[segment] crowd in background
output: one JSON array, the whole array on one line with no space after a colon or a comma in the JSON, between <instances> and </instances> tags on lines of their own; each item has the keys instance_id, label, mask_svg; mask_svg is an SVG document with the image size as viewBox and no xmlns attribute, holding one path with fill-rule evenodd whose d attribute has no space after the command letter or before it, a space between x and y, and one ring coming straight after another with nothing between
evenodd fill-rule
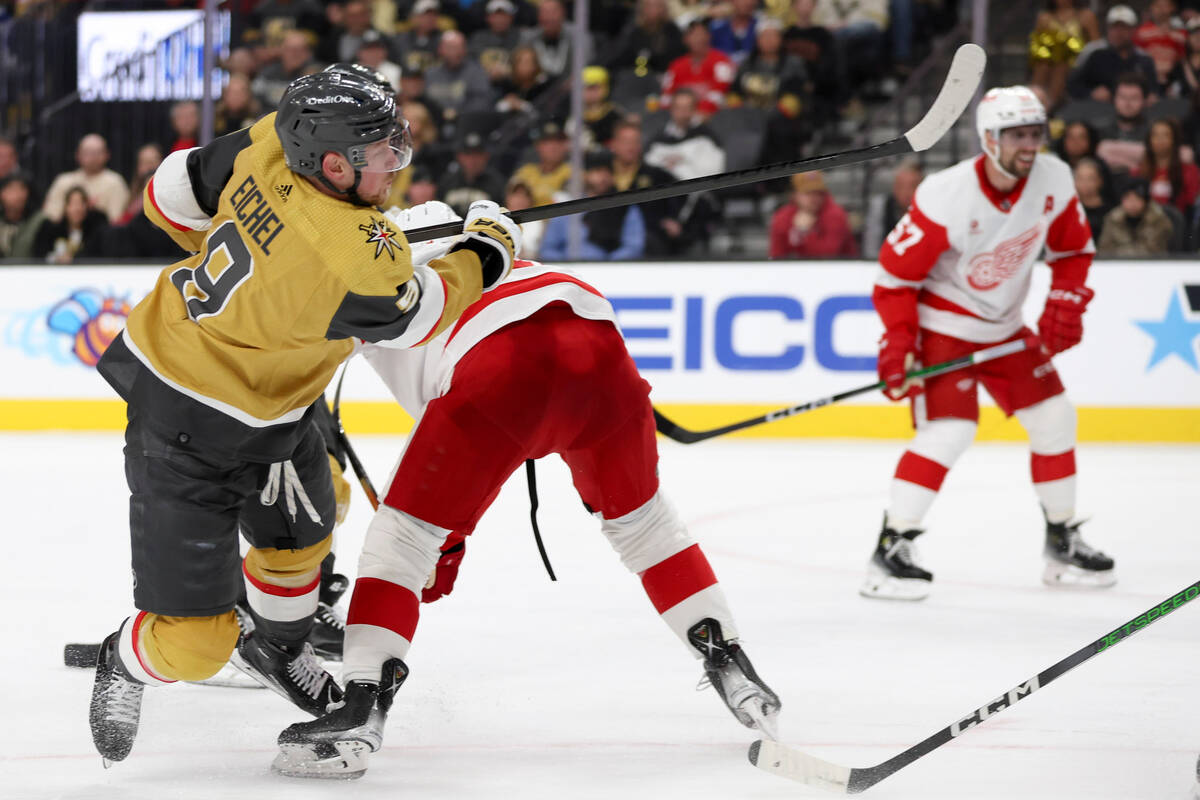
<instances>
[{"instance_id":1,"label":"crowd in background","mask_svg":"<svg viewBox=\"0 0 1200 800\"><path fill-rule=\"evenodd\" d=\"M570 141L580 138L587 148L581 184L585 195L597 195L807 156L817 144L833 147L846 124L863 120L865 105L882 101L925 54L931 37L960 4L943 0L591 0L584 57L582 118L569 115L575 24L563 0L267 0L234 2L234 39L223 68L228 76L214 111L216 136L245 127L275 108L287 83L336 61L357 61L379 70L394 86L414 138L414 164L398 176L391 201L401 207L439 198L462 212L474 199L493 198L514 209L571 199ZM1128 256L1197 250L1199 170L1194 161L1200 124L1200 0L1153 0L1140 12L1129 6L1047 0L1029 37L1028 79L1051 111L1050 147L1070 164L1101 254ZM127 177L110 170L107 142L94 132L78 139L75 170L55 176L30 175L19 168L17 142L0 137L0 256L63 264L78 258L178 256L173 244L141 215L142 189L165 153L198 144L200 104L186 100L169 108L169 136L142 146ZM848 214L817 172L752 188L769 211L764 233L771 258L871 257L910 201L923 170L915 160L894 168L891 190L872 197L861 214ZM707 193L584 215L583 258L605 260L709 255L713 233L722 229L726 195ZM528 224L526 256L561 259L566 255L566 222Z\"/></svg>"}]
</instances>

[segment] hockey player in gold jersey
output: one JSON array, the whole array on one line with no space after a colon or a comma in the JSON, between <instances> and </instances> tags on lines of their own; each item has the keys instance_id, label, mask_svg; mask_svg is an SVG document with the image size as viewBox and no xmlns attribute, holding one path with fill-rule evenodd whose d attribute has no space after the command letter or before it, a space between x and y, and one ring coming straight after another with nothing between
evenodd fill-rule
<instances>
[{"instance_id":1,"label":"hockey player in gold jersey","mask_svg":"<svg viewBox=\"0 0 1200 800\"><path fill-rule=\"evenodd\" d=\"M491 202L473 205L458 243L443 259L414 267L403 232L376 207L412 154L406 124L396 113L394 98L355 74L321 73L297 79L284 94L279 110L251 127L166 159L146 189L146 212L194 256L165 269L151 293L133 309L125 332L107 350L97 369L128 403L126 450L135 612L102 644L90 708L93 739L106 764L126 757L136 735L144 686L207 678L232 659L309 713L319 714L341 694L305 642L317 604L320 563L329 550L336 505L325 447L312 417L325 387L358 338L402 348L419 346L438 334L510 271L520 229ZM234 608L243 580L256 632L241 640ZM238 554L238 528L252 545L243 561Z\"/></svg>"}]
</instances>

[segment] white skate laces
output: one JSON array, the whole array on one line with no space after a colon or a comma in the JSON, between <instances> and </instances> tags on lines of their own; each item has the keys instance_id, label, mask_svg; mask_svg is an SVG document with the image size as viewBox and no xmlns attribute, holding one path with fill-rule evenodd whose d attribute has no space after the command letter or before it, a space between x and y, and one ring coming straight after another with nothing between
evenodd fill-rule
<instances>
[{"instance_id":1,"label":"white skate laces","mask_svg":"<svg viewBox=\"0 0 1200 800\"><path fill-rule=\"evenodd\" d=\"M105 719L110 722L133 726L137 726L139 722L143 686L139 683L129 680L118 674L114 673L113 677L105 690L104 699Z\"/></svg>"},{"instance_id":2,"label":"white skate laces","mask_svg":"<svg viewBox=\"0 0 1200 800\"><path fill-rule=\"evenodd\" d=\"M345 617L341 611L332 605L325 603L320 603L318 607L317 618L323 623L343 632L346 627Z\"/></svg>"},{"instance_id":3,"label":"white skate laces","mask_svg":"<svg viewBox=\"0 0 1200 800\"><path fill-rule=\"evenodd\" d=\"M907 566L916 566L916 562L917 552L913 541L903 536L897 535L892 545L886 550L886 558L893 559Z\"/></svg>"},{"instance_id":4,"label":"white skate laces","mask_svg":"<svg viewBox=\"0 0 1200 800\"><path fill-rule=\"evenodd\" d=\"M321 518L307 494L293 464L289 459L284 461L272 463L269 469L267 481L260 493L260 502L265 506L273 505L278 500L281 482L283 486L286 508L293 522L296 520L298 498L311 521L315 524L321 524Z\"/></svg>"},{"instance_id":5,"label":"white skate laces","mask_svg":"<svg viewBox=\"0 0 1200 800\"><path fill-rule=\"evenodd\" d=\"M304 642L300 654L287 665L287 674L294 684L307 694L314 699L318 698L328 679L328 675L318 661L311 644Z\"/></svg>"}]
</instances>

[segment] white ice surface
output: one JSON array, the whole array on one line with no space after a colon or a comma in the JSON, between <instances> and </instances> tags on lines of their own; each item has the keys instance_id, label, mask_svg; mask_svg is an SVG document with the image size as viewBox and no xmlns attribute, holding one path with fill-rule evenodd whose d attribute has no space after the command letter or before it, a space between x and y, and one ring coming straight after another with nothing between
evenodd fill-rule
<instances>
[{"instance_id":1,"label":"white ice surface","mask_svg":"<svg viewBox=\"0 0 1200 800\"><path fill-rule=\"evenodd\" d=\"M63 643L99 640L129 612L127 504L118 434L0 435L7 571L0 638L11 650L1 661L0 798L292 799L587 798L801 798L822 794L756 770L745 759L753 733L738 726L711 691L695 692L700 667L665 627L581 507L557 458L540 465L541 525L559 582L547 581L531 538L524 478L518 472L473 537L455 594L426 609L409 661L413 673L392 710L385 746L362 781L346 784L281 779L268 772L275 735L298 715L269 692L182 686L147 691L140 736L129 759L105 772L91 744L86 721L91 674L62 667ZM1117 558L1120 581L1113 590L1074 594L1040 586L1042 523L1028 479L1028 451L1016 445L976 445L952 473L927 522L924 558L937 577L930 600L905 605L866 600L855 594L876 532L900 443L715 441L689 446L662 443L662 480L721 578L756 668L784 699L783 741L848 766L870 766L891 757L1200 578L1200 447L1080 446L1080 511L1095 515L1085 535ZM1183 800L1189 796L1200 739L1200 607L1180 610L878 785L868 795L883 800L947 798ZM356 487L351 515L340 537L341 569L351 574L369 511ZM360 437L356 443L377 484L383 482L401 443L390 437Z\"/></svg>"}]
</instances>

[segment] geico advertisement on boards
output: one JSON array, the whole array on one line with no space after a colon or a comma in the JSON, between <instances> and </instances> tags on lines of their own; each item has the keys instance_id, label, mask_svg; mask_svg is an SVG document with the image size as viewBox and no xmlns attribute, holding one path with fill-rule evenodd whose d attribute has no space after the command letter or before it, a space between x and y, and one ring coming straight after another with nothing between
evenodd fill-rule
<instances>
[{"instance_id":1,"label":"geico advertisement on boards","mask_svg":"<svg viewBox=\"0 0 1200 800\"><path fill-rule=\"evenodd\" d=\"M862 262L727 263L577 264L571 269L610 297L630 351L659 402L792 404L874 381L877 341L882 331L869 297L877 266ZM1084 344L1054 358L1072 400L1084 406L1200 407L1200 265L1188 262L1098 262L1088 279L1096 294L1086 314ZM116 397L94 370L96 360L122 328L129 310L153 287L158 267L0 267L0 373L5 376L0 398L112 399ZM389 396L365 363L349 370L344 395L347 399L384 400ZM1049 269L1036 268L1025 312L1027 323L1035 328L1049 285ZM869 395L860 402L883 403L882 396Z\"/></svg>"}]
</instances>

